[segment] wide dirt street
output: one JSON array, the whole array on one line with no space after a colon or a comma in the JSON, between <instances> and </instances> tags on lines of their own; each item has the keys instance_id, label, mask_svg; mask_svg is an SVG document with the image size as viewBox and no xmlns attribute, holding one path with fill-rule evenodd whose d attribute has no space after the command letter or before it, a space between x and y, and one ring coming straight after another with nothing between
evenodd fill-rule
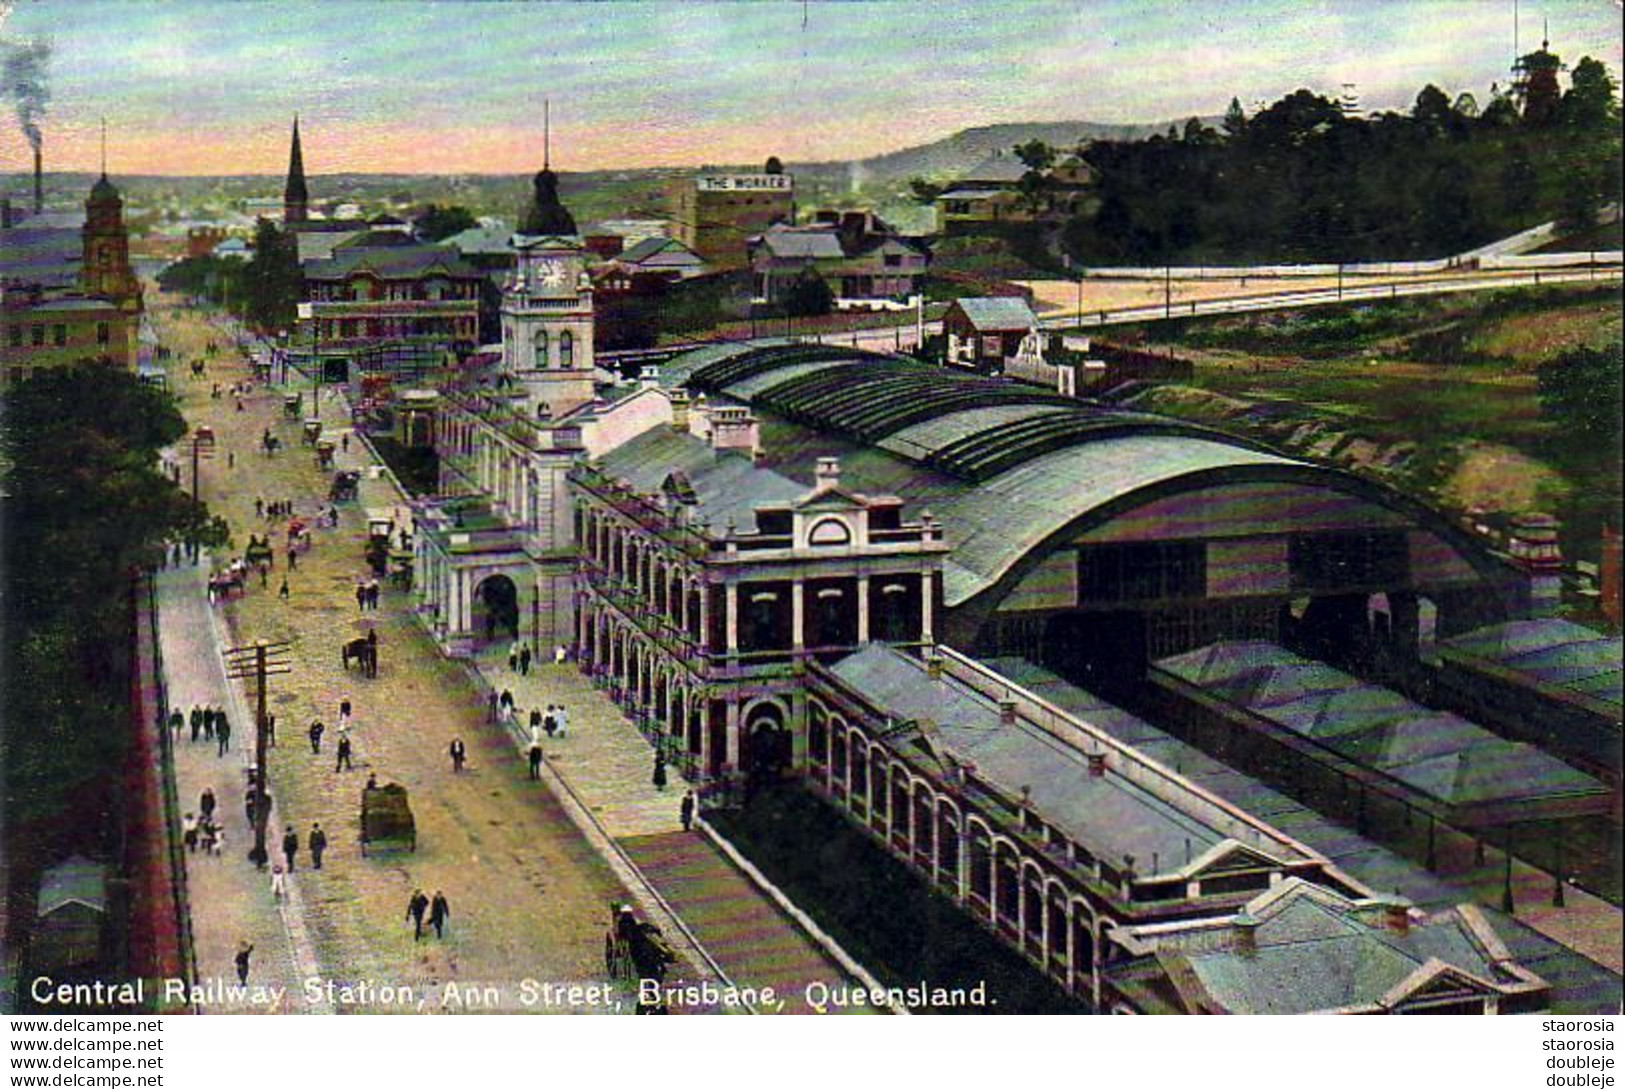
<instances>
[{"instance_id":1,"label":"wide dirt street","mask_svg":"<svg viewBox=\"0 0 1625 1089\"><path fill-rule=\"evenodd\" d=\"M285 534L275 534L276 563L265 589L252 577L246 597L221 605L230 643L288 640L293 673L271 680L269 709L275 714L279 746L270 753L275 858L284 825L294 824L303 843L314 820L326 829L331 843L321 871L312 871L303 852L296 875L314 949L324 974L334 980L431 986L448 982L505 984L510 995L520 979L594 982L604 977L602 938L611 903L627 897L544 787L529 781L509 742L484 721L484 709L458 667L442 659L409 616L405 593L386 587L379 611L360 613L353 594L363 563L367 488L360 503L341 504L338 529L315 528L313 545L288 572ZM317 469L311 448L299 442L299 421L283 418L281 387L257 388L238 405L228 390L250 375L225 331L154 290L148 295L161 341L175 352L170 377L190 424L213 426L220 443L200 471L203 498L232 525L234 555L255 535L286 524L255 517L255 500L292 500L296 514L312 526L326 502L330 474ZM357 844L359 799L368 774L407 786L417 824L417 851L361 858ZM452 913L445 941L414 941L405 906L414 888L444 891ZM376 626L381 648L379 678L368 680L340 665L340 644ZM354 701L354 771L334 772L339 700ZM454 776L445 750L459 734L469 746L470 767ZM189 366L211 340L221 346L203 379L193 380ZM328 726L320 755L313 754L305 730L317 716ZM345 430L337 400L322 405L331 438ZM274 458L261 454L258 440L267 426L285 445ZM364 447L353 441L339 463L361 467ZM235 743L250 743L252 729L238 723ZM194 911L232 910L230 905L194 905ZM227 864L247 866L236 849ZM277 594L285 575L290 597Z\"/></svg>"}]
</instances>

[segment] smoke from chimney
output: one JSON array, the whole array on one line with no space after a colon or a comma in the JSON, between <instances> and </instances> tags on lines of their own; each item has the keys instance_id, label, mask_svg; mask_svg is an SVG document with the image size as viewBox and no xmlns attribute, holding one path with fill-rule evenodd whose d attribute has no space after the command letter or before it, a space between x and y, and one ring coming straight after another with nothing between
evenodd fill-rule
<instances>
[{"instance_id":1,"label":"smoke from chimney","mask_svg":"<svg viewBox=\"0 0 1625 1089\"><path fill-rule=\"evenodd\" d=\"M48 42L41 40L24 42L11 41L0 43L3 54L3 78L4 92L12 101L19 125L34 152L35 162L35 198L36 212L42 207L41 154L42 136L39 123L51 100L45 75L52 50Z\"/></svg>"},{"instance_id":2,"label":"smoke from chimney","mask_svg":"<svg viewBox=\"0 0 1625 1089\"><path fill-rule=\"evenodd\" d=\"M36 215L43 212L43 193L42 154L40 146L37 142L34 147L34 211Z\"/></svg>"}]
</instances>

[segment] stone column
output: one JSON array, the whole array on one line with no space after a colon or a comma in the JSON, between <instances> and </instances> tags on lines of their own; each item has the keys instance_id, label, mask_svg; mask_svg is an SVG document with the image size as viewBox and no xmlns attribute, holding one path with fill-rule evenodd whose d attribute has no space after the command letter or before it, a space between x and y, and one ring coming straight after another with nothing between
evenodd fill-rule
<instances>
[{"instance_id":1,"label":"stone column","mask_svg":"<svg viewBox=\"0 0 1625 1089\"><path fill-rule=\"evenodd\" d=\"M792 630L791 635L792 650L800 652L805 647L805 585L802 579L797 579L792 582L791 595L792 614L791 619Z\"/></svg>"},{"instance_id":2,"label":"stone column","mask_svg":"<svg viewBox=\"0 0 1625 1089\"><path fill-rule=\"evenodd\" d=\"M868 575L860 575L857 580L857 640L860 645L870 641L870 581Z\"/></svg>"}]
</instances>

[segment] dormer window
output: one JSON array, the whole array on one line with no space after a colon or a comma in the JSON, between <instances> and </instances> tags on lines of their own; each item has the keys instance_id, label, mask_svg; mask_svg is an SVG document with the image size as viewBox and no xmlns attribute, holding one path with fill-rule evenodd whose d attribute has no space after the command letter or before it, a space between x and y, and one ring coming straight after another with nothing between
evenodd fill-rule
<instances>
[{"instance_id":1,"label":"dormer window","mask_svg":"<svg viewBox=\"0 0 1625 1089\"><path fill-rule=\"evenodd\" d=\"M851 541L851 533L845 522L836 518L827 518L815 524L809 532L808 542L811 547L835 547L849 545Z\"/></svg>"}]
</instances>

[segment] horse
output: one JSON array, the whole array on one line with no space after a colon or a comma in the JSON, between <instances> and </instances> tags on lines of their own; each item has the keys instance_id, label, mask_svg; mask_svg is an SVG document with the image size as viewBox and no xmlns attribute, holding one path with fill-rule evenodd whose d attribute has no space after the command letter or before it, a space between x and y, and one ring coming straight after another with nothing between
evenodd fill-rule
<instances>
[{"instance_id":1,"label":"horse","mask_svg":"<svg viewBox=\"0 0 1625 1089\"><path fill-rule=\"evenodd\" d=\"M262 439L262 447L267 457L274 456L281 446L281 442L276 436L267 434Z\"/></svg>"},{"instance_id":2,"label":"horse","mask_svg":"<svg viewBox=\"0 0 1625 1089\"><path fill-rule=\"evenodd\" d=\"M217 600L232 596L241 596L244 591L244 577L240 571L234 569L227 572L219 573L211 576L208 581L208 594L211 601Z\"/></svg>"},{"instance_id":3,"label":"horse","mask_svg":"<svg viewBox=\"0 0 1625 1089\"><path fill-rule=\"evenodd\" d=\"M206 363L201 359L195 359L190 363L191 373L193 378L201 378L205 375Z\"/></svg>"},{"instance_id":4,"label":"horse","mask_svg":"<svg viewBox=\"0 0 1625 1089\"><path fill-rule=\"evenodd\" d=\"M359 637L345 642L341 649L341 656L344 669L348 671L352 660L356 661L361 672L370 677L377 677L378 661L376 641L365 637Z\"/></svg>"}]
</instances>

